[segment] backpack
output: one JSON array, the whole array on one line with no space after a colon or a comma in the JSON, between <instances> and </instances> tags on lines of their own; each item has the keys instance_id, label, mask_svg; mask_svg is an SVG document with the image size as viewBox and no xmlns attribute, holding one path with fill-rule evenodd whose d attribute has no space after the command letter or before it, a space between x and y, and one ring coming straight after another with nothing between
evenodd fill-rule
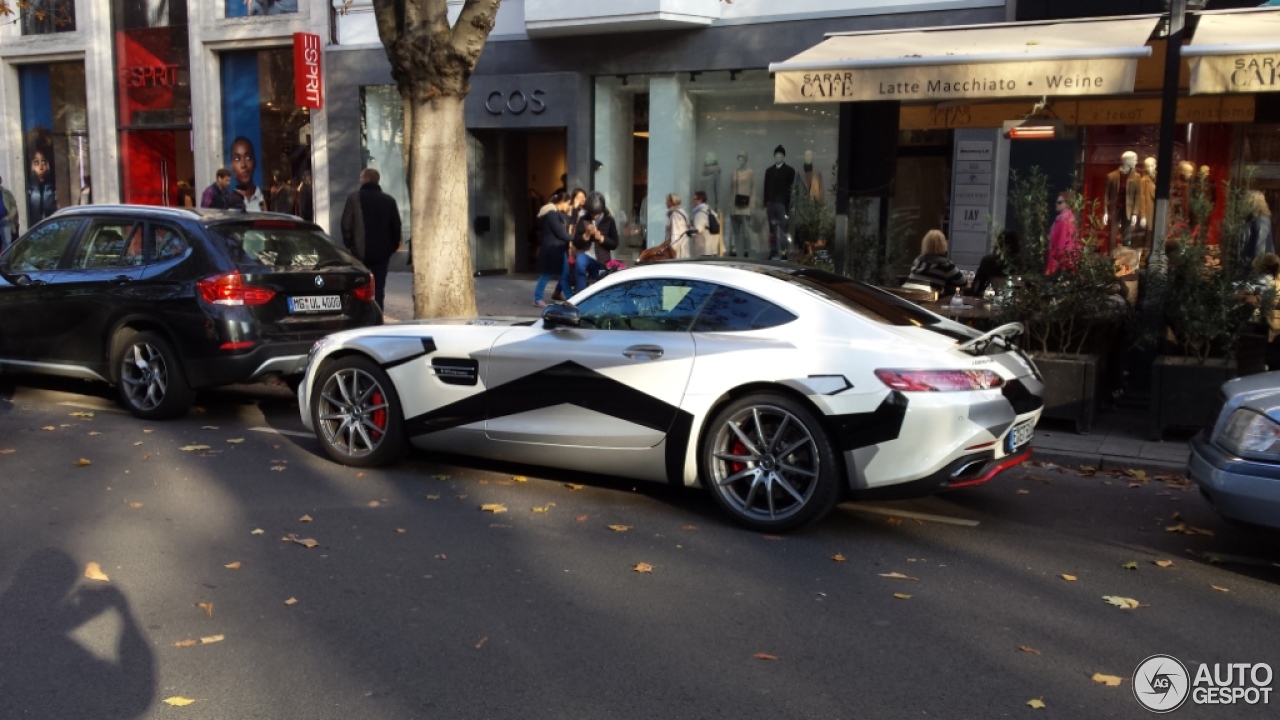
<instances>
[{"instance_id":1,"label":"backpack","mask_svg":"<svg viewBox=\"0 0 1280 720\"><path fill-rule=\"evenodd\" d=\"M715 235L721 234L721 224L715 211L710 208L707 208L708 220L708 230L710 234Z\"/></svg>"}]
</instances>

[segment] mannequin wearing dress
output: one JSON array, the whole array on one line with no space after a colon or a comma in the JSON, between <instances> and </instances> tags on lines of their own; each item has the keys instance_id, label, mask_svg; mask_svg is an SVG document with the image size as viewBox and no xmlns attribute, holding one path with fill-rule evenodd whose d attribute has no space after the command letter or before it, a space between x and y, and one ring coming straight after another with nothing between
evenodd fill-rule
<instances>
[{"instance_id":1,"label":"mannequin wearing dress","mask_svg":"<svg viewBox=\"0 0 1280 720\"><path fill-rule=\"evenodd\" d=\"M1103 224L1108 227L1108 237L1113 245L1128 244L1132 207L1129 203L1128 185L1137 161L1136 152L1126 151L1121 156L1121 166L1107 175L1105 190Z\"/></svg>"},{"instance_id":2,"label":"mannequin wearing dress","mask_svg":"<svg viewBox=\"0 0 1280 720\"><path fill-rule=\"evenodd\" d=\"M754 190L754 170L746 166L749 158L745 150L737 154L738 166L731 178L730 192L732 203L730 234L728 240L728 249L730 256L736 256L740 250L744 257L749 257L750 241L748 231L749 221L753 204Z\"/></svg>"}]
</instances>

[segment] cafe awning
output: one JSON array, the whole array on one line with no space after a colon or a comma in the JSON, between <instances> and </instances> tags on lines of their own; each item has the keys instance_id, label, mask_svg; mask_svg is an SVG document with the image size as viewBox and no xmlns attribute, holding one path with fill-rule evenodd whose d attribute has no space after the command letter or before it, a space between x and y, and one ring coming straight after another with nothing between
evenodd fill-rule
<instances>
[{"instance_id":1,"label":"cafe awning","mask_svg":"<svg viewBox=\"0 0 1280 720\"><path fill-rule=\"evenodd\" d=\"M1192 43L1181 51L1188 60L1190 71L1190 93L1197 94L1280 92L1280 9L1267 8L1245 11L1202 13Z\"/></svg>"},{"instance_id":2,"label":"cafe awning","mask_svg":"<svg viewBox=\"0 0 1280 720\"><path fill-rule=\"evenodd\" d=\"M786 61L769 65L775 76L775 103L840 102L878 100L977 100L1024 97L1128 94L1133 91L1138 59L1151 55L1147 42L1160 20L1156 15L1124 18L952 27L867 33L832 34L818 45Z\"/></svg>"}]
</instances>

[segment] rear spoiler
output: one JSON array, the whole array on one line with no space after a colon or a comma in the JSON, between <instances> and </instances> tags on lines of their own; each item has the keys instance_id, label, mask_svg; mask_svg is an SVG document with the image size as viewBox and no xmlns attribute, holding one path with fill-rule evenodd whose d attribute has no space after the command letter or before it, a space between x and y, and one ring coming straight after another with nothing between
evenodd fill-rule
<instances>
[{"instance_id":1,"label":"rear spoiler","mask_svg":"<svg viewBox=\"0 0 1280 720\"><path fill-rule=\"evenodd\" d=\"M1011 346L1014 340L1024 334L1026 328L1020 323L1014 322L1000 326L978 337L960 344L959 349L965 353L977 356L984 355L991 343L999 339L1005 347Z\"/></svg>"}]
</instances>

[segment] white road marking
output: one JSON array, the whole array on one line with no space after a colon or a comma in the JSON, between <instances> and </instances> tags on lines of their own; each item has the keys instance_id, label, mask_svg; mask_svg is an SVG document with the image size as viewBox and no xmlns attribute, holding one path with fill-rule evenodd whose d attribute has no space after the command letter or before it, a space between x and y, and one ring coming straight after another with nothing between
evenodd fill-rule
<instances>
[{"instance_id":1,"label":"white road marking","mask_svg":"<svg viewBox=\"0 0 1280 720\"><path fill-rule=\"evenodd\" d=\"M911 511L860 505L856 504L848 504L843 506L850 510L880 515L962 526L967 527L975 527L980 525L980 521L922 513Z\"/></svg>"},{"instance_id":2,"label":"white road marking","mask_svg":"<svg viewBox=\"0 0 1280 720\"><path fill-rule=\"evenodd\" d=\"M92 404L67 401L63 401L56 404L63 406L87 409L96 411L111 412L125 414L129 414L128 411L118 408Z\"/></svg>"},{"instance_id":3,"label":"white road marking","mask_svg":"<svg viewBox=\"0 0 1280 720\"><path fill-rule=\"evenodd\" d=\"M282 430L268 427L251 427L250 431L276 434L290 436L310 438L315 436L314 434L309 432Z\"/></svg>"}]
</instances>

